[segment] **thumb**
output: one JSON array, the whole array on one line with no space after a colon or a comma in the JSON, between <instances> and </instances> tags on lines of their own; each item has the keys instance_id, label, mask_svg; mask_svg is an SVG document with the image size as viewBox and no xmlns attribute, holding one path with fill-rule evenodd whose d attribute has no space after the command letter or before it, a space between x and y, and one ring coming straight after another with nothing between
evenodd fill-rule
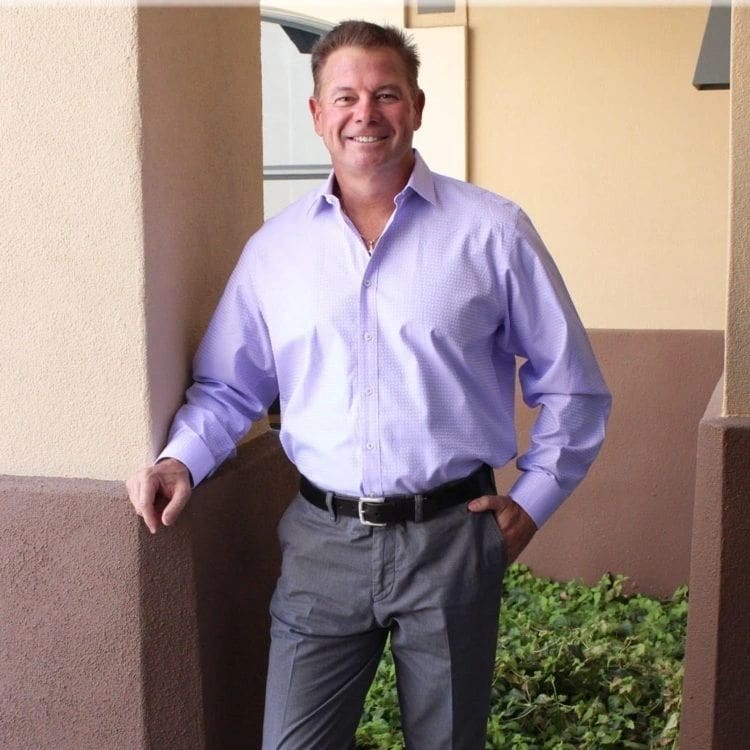
<instances>
[{"instance_id":1,"label":"thumb","mask_svg":"<svg viewBox=\"0 0 750 750\"><path fill-rule=\"evenodd\" d=\"M168 526L172 524L181 512L186 504L190 496L190 487L181 485L176 488L169 502L164 509L162 513L161 520L164 526Z\"/></svg>"},{"instance_id":2,"label":"thumb","mask_svg":"<svg viewBox=\"0 0 750 750\"><path fill-rule=\"evenodd\" d=\"M467 508L473 512L482 512L495 508L495 503L493 502L496 498L484 495L469 502Z\"/></svg>"}]
</instances>

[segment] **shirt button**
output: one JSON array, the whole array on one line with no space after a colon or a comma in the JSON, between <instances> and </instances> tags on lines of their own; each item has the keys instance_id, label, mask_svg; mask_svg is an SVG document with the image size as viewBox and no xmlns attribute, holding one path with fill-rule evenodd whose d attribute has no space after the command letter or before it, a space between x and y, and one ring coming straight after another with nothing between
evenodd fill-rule
<instances>
[{"instance_id":1,"label":"shirt button","mask_svg":"<svg viewBox=\"0 0 750 750\"><path fill-rule=\"evenodd\" d=\"M369 396L373 394L373 388L369 386L365 388L365 395Z\"/></svg>"},{"instance_id":2,"label":"shirt button","mask_svg":"<svg viewBox=\"0 0 750 750\"><path fill-rule=\"evenodd\" d=\"M363 283L365 287L369 287L371 286L371 282L369 279L365 279Z\"/></svg>"},{"instance_id":3,"label":"shirt button","mask_svg":"<svg viewBox=\"0 0 750 750\"><path fill-rule=\"evenodd\" d=\"M366 445L367 450L370 451L374 450L374 445L372 442L368 442Z\"/></svg>"},{"instance_id":4,"label":"shirt button","mask_svg":"<svg viewBox=\"0 0 750 750\"><path fill-rule=\"evenodd\" d=\"M365 333L364 336L365 341L371 341L373 337L371 336L373 335L368 332L368 333Z\"/></svg>"}]
</instances>

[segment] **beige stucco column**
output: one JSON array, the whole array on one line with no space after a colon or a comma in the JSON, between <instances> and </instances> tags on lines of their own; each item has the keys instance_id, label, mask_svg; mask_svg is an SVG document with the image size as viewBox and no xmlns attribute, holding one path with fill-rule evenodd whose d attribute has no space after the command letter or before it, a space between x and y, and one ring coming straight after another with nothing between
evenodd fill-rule
<instances>
[{"instance_id":1,"label":"beige stucco column","mask_svg":"<svg viewBox=\"0 0 750 750\"><path fill-rule=\"evenodd\" d=\"M731 103L731 146L732 152L730 186L730 234L725 369L725 388L723 410L726 416L750 415L750 5L746 2L735 2L733 11Z\"/></svg>"},{"instance_id":2,"label":"beige stucco column","mask_svg":"<svg viewBox=\"0 0 750 750\"><path fill-rule=\"evenodd\" d=\"M720 383L700 425L691 562L690 598L680 747L731 750L746 746L750 722L744 699L750 689L750 661L747 648L747 634L750 630L750 581L747 575L750 516L750 286L750 6L745 2L734 2L732 17L731 121L729 269L724 383Z\"/></svg>"},{"instance_id":3,"label":"beige stucco column","mask_svg":"<svg viewBox=\"0 0 750 750\"><path fill-rule=\"evenodd\" d=\"M0 10L0 321L0 414L0 533L4 541L0 553L0 747L67 750L205 747L201 671L201 635L196 611L193 549L196 537L190 518L153 540L127 505L122 479L159 450L187 380L191 355L241 247L262 218L259 16L257 7L5 7Z\"/></svg>"},{"instance_id":4,"label":"beige stucco column","mask_svg":"<svg viewBox=\"0 0 750 750\"><path fill-rule=\"evenodd\" d=\"M0 473L122 479L159 448L186 379L188 359L245 240L262 218L259 64L257 10L118 8L5 8L0 11L0 59L2 63L0 178L3 255L0 312L4 330L0 343L0 411L4 416L0 439Z\"/></svg>"}]
</instances>

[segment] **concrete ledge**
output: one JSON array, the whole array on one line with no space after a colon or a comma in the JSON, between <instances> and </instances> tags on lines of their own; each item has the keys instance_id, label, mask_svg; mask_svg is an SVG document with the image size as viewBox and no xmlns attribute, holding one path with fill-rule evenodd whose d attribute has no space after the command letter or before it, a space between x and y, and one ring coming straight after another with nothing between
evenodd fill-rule
<instances>
[{"instance_id":1,"label":"concrete ledge","mask_svg":"<svg viewBox=\"0 0 750 750\"><path fill-rule=\"evenodd\" d=\"M750 685L750 654L747 647L747 639L750 632L750 581L746 568L748 538L750 533L750 418L721 417L721 383L719 383L700 424L691 559L689 612L680 747L684 750L734 750L746 746L750 728L750 717L745 704Z\"/></svg>"}]
</instances>

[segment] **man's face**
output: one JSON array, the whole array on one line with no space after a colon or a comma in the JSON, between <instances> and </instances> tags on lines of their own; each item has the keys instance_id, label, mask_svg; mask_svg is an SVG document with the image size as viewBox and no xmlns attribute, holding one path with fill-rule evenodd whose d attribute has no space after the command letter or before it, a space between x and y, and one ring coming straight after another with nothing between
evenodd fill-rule
<instances>
[{"instance_id":1,"label":"man's face","mask_svg":"<svg viewBox=\"0 0 750 750\"><path fill-rule=\"evenodd\" d=\"M424 96L420 90L416 96L409 87L403 64L397 52L388 48L343 47L330 54L320 71L318 96L311 98L309 104L317 134L322 137L331 157L337 176L403 172L411 168L413 132L420 127Z\"/></svg>"}]
</instances>

